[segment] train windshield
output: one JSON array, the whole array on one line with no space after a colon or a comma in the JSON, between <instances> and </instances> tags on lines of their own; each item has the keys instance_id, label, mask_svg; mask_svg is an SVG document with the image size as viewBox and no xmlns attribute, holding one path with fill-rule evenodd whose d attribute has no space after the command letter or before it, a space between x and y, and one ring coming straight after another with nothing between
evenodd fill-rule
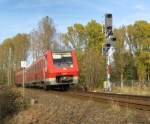
<instances>
[{"instance_id":1,"label":"train windshield","mask_svg":"<svg viewBox=\"0 0 150 124\"><path fill-rule=\"evenodd\" d=\"M54 53L52 54L53 58L53 62L56 67L60 68L69 67L73 67L72 57L71 53Z\"/></svg>"}]
</instances>

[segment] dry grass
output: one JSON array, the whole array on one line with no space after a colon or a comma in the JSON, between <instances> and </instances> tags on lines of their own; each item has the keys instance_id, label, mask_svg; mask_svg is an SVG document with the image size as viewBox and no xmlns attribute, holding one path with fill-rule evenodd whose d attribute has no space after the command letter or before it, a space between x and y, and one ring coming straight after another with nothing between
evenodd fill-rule
<instances>
[{"instance_id":1,"label":"dry grass","mask_svg":"<svg viewBox=\"0 0 150 124\"><path fill-rule=\"evenodd\" d=\"M5 118L6 117L11 115L11 116L15 113L22 110L22 109L26 107L26 105L27 105L25 101L21 95L20 92L14 90L9 87L8 87L6 88L5 88L1 90L0 91L0 123L2 123Z\"/></svg>"},{"instance_id":2,"label":"dry grass","mask_svg":"<svg viewBox=\"0 0 150 124\"><path fill-rule=\"evenodd\" d=\"M43 92L36 92L34 93L28 92L31 97L31 95L38 98L38 103L32 106L28 109L23 111L18 114L8 122L6 123L9 124L123 124L150 123L149 119L148 121L149 114L141 119L137 120L136 117L137 119L137 113L128 109L129 108L125 109L120 108L117 104L112 103L112 105L106 105L93 102L94 101L81 100L64 96L54 95L56 94L51 94ZM139 116L138 118L140 118L140 114Z\"/></svg>"},{"instance_id":3,"label":"dry grass","mask_svg":"<svg viewBox=\"0 0 150 124\"><path fill-rule=\"evenodd\" d=\"M117 102L113 102L109 105L111 105L111 109L117 112L119 112L121 109L119 105L120 104L115 103Z\"/></svg>"},{"instance_id":4,"label":"dry grass","mask_svg":"<svg viewBox=\"0 0 150 124\"><path fill-rule=\"evenodd\" d=\"M121 88L119 87L115 87L114 89L113 87L113 92L125 93L130 94L143 95L150 95L150 87L125 87Z\"/></svg>"}]
</instances>

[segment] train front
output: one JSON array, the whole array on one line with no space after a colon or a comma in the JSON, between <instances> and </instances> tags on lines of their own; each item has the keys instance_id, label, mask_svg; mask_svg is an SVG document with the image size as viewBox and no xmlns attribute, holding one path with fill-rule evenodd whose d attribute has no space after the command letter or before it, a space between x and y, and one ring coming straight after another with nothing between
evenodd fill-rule
<instances>
[{"instance_id":1,"label":"train front","mask_svg":"<svg viewBox=\"0 0 150 124\"><path fill-rule=\"evenodd\" d=\"M53 63L49 65L49 70L50 68L49 73L50 71L49 76L50 76L52 80L51 81L51 85L62 86L68 86L73 85L78 83L78 68L77 61L75 53L75 51L72 51L68 52L51 52L51 63Z\"/></svg>"}]
</instances>

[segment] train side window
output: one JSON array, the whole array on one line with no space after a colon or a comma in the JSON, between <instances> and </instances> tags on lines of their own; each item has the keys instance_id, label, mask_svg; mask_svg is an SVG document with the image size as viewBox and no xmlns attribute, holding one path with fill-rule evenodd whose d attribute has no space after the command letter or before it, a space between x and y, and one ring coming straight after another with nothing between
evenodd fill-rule
<instances>
[{"instance_id":1,"label":"train side window","mask_svg":"<svg viewBox=\"0 0 150 124\"><path fill-rule=\"evenodd\" d=\"M41 60L41 71L43 66L42 65L42 61L44 60Z\"/></svg>"},{"instance_id":2,"label":"train side window","mask_svg":"<svg viewBox=\"0 0 150 124\"><path fill-rule=\"evenodd\" d=\"M37 69L39 72L39 63L37 63Z\"/></svg>"},{"instance_id":3,"label":"train side window","mask_svg":"<svg viewBox=\"0 0 150 124\"><path fill-rule=\"evenodd\" d=\"M39 63L39 71L40 69L40 61Z\"/></svg>"},{"instance_id":4,"label":"train side window","mask_svg":"<svg viewBox=\"0 0 150 124\"><path fill-rule=\"evenodd\" d=\"M35 64L34 66L34 73L35 71Z\"/></svg>"},{"instance_id":5,"label":"train side window","mask_svg":"<svg viewBox=\"0 0 150 124\"><path fill-rule=\"evenodd\" d=\"M40 71L40 63L38 63L39 69Z\"/></svg>"},{"instance_id":6,"label":"train side window","mask_svg":"<svg viewBox=\"0 0 150 124\"><path fill-rule=\"evenodd\" d=\"M37 72L39 70L38 66L38 62L37 65Z\"/></svg>"},{"instance_id":7,"label":"train side window","mask_svg":"<svg viewBox=\"0 0 150 124\"><path fill-rule=\"evenodd\" d=\"M41 71L41 60L39 64L39 68Z\"/></svg>"},{"instance_id":8,"label":"train side window","mask_svg":"<svg viewBox=\"0 0 150 124\"><path fill-rule=\"evenodd\" d=\"M37 71L36 64L35 65L35 73Z\"/></svg>"},{"instance_id":9,"label":"train side window","mask_svg":"<svg viewBox=\"0 0 150 124\"><path fill-rule=\"evenodd\" d=\"M39 67L39 71L40 69L40 62L38 63Z\"/></svg>"},{"instance_id":10,"label":"train side window","mask_svg":"<svg viewBox=\"0 0 150 124\"><path fill-rule=\"evenodd\" d=\"M43 64L43 69L45 67L44 64L44 57L42 62Z\"/></svg>"},{"instance_id":11,"label":"train side window","mask_svg":"<svg viewBox=\"0 0 150 124\"><path fill-rule=\"evenodd\" d=\"M44 66L44 59L42 59L42 70Z\"/></svg>"},{"instance_id":12,"label":"train side window","mask_svg":"<svg viewBox=\"0 0 150 124\"><path fill-rule=\"evenodd\" d=\"M40 62L40 71L41 69L41 60Z\"/></svg>"},{"instance_id":13,"label":"train side window","mask_svg":"<svg viewBox=\"0 0 150 124\"><path fill-rule=\"evenodd\" d=\"M42 59L41 61L41 70L42 68Z\"/></svg>"},{"instance_id":14,"label":"train side window","mask_svg":"<svg viewBox=\"0 0 150 124\"><path fill-rule=\"evenodd\" d=\"M36 71L38 71L38 67L36 62Z\"/></svg>"},{"instance_id":15,"label":"train side window","mask_svg":"<svg viewBox=\"0 0 150 124\"><path fill-rule=\"evenodd\" d=\"M44 60L41 60L41 71L43 67L42 65L42 61Z\"/></svg>"},{"instance_id":16,"label":"train side window","mask_svg":"<svg viewBox=\"0 0 150 124\"><path fill-rule=\"evenodd\" d=\"M40 61L39 63L39 71L40 69Z\"/></svg>"},{"instance_id":17,"label":"train side window","mask_svg":"<svg viewBox=\"0 0 150 124\"><path fill-rule=\"evenodd\" d=\"M47 58L45 58L44 61L44 67L47 67Z\"/></svg>"},{"instance_id":18,"label":"train side window","mask_svg":"<svg viewBox=\"0 0 150 124\"><path fill-rule=\"evenodd\" d=\"M43 58L41 61L41 71L43 67Z\"/></svg>"}]
</instances>

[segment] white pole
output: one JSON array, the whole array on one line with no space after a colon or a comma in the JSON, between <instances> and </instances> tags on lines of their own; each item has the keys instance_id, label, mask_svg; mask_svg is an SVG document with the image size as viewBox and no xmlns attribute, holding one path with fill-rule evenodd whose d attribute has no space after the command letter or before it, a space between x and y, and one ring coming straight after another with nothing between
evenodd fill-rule
<instances>
[{"instance_id":1,"label":"white pole","mask_svg":"<svg viewBox=\"0 0 150 124\"><path fill-rule=\"evenodd\" d=\"M111 87L110 76L111 76L110 73L110 66L111 66L110 62L111 54L110 56L110 51L111 47L108 51L107 60L107 68L106 66L107 70L107 86L108 84L107 89L109 91L111 91Z\"/></svg>"},{"instance_id":2,"label":"white pole","mask_svg":"<svg viewBox=\"0 0 150 124\"><path fill-rule=\"evenodd\" d=\"M11 79L11 63L10 65L11 61L11 48L9 48L8 63L8 87L10 85Z\"/></svg>"},{"instance_id":3,"label":"white pole","mask_svg":"<svg viewBox=\"0 0 150 124\"><path fill-rule=\"evenodd\" d=\"M10 64L10 79L9 82L10 80L9 86L11 83L11 47L10 49L10 62L9 60Z\"/></svg>"},{"instance_id":4,"label":"white pole","mask_svg":"<svg viewBox=\"0 0 150 124\"><path fill-rule=\"evenodd\" d=\"M23 68L23 98L24 96L24 84L25 78L24 80L25 75L24 77L24 72L25 68Z\"/></svg>"},{"instance_id":5,"label":"white pole","mask_svg":"<svg viewBox=\"0 0 150 124\"><path fill-rule=\"evenodd\" d=\"M8 79L7 83L9 87L9 68L8 66L7 75L7 81Z\"/></svg>"},{"instance_id":6,"label":"white pole","mask_svg":"<svg viewBox=\"0 0 150 124\"><path fill-rule=\"evenodd\" d=\"M60 32L59 36L60 40L59 38L60 41L59 46L59 50L61 50L61 46L62 38L62 34Z\"/></svg>"},{"instance_id":7,"label":"white pole","mask_svg":"<svg viewBox=\"0 0 150 124\"><path fill-rule=\"evenodd\" d=\"M24 85L25 81L25 69L27 65L26 66L26 61L21 61L21 66L23 70L23 98L25 94L24 95L25 90L24 92L25 88L25 83Z\"/></svg>"}]
</instances>

